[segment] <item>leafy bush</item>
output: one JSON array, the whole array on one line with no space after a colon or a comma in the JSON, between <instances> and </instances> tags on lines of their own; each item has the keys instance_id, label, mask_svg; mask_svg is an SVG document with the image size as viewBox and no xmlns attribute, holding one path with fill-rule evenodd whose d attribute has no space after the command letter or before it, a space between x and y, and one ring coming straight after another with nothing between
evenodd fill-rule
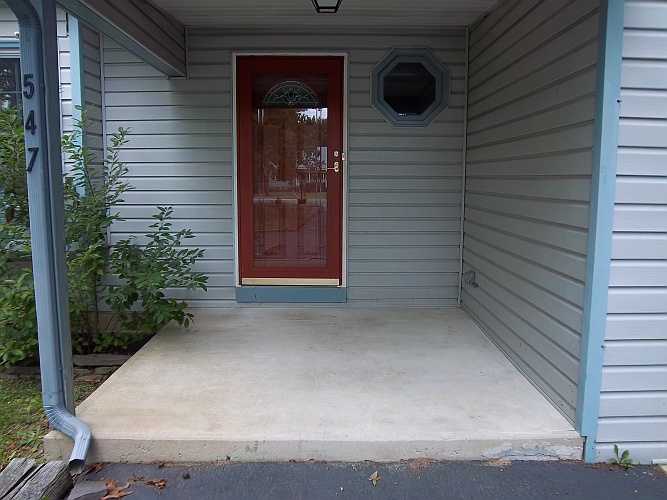
<instances>
[{"instance_id":1,"label":"leafy bush","mask_svg":"<svg viewBox=\"0 0 667 500\"><path fill-rule=\"evenodd\" d=\"M37 322L33 280L31 269L23 269L17 277L3 280L2 287L0 287L0 364L11 365L27 359L37 358Z\"/></svg>"},{"instance_id":2,"label":"leafy bush","mask_svg":"<svg viewBox=\"0 0 667 500\"><path fill-rule=\"evenodd\" d=\"M145 247L138 246L133 237L120 241L115 245L111 254L111 272L118 275L123 281L121 285L110 287L106 303L119 315L123 329L141 334L150 334L155 332L163 325L172 320L186 328L194 316L186 312L187 302L183 300L179 301L165 296L163 291L170 288L201 289L206 290L207 277L200 273L190 271L195 261L203 256L204 251L197 248L193 249L180 248L182 240L195 237L190 230L184 229L174 233L170 231L173 207L158 207L159 213L152 217L158 221L148 226L156 231L146 234L148 241ZM136 305L140 305L140 310L136 310Z\"/></svg>"},{"instance_id":3,"label":"leafy bush","mask_svg":"<svg viewBox=\"0 0 667 500\"><path fill-rule=\"evenodd\" d=\"M79 352L91 352L100 336L113 335L100 329L99 306L104 294L103 278L109 262L109 254L106 239L106 232L113 222L121 219L117 211L113 211L113 206L122 202L121 195L132 188L122 178L128 171L125 164L119 161L120 150L127 142L128 130L121 128L111 135L106 157L100 160L85 143L84 138L88 120L84 111L81 120L76 120L73 134L63 136L62 147L72 163L70 171L64 175L64 181L66 244L68 255L68 279L69 311L73 348Z\"/></svg>"},{"instance_id":4,"label":"leafy bush","mask_svg":"<svg viewBox=\"0 0 667 500\"><path fill-rule=\"evenodd\" d=\"M127 142L128 130L121 128L110 136L110 145L101 159L85 145L84 136L88 121L84 112L81 120L75 122L75 132L62 138L62 147L72 164L69 172L64 175L65 221L65 239L67 252L69 308L73 350L84 353L122 349L152 333L172 319L187 327L193 316L185 311L188 303L165 296L167 288L204 289L207 278L200 273L192 273L191 268L197 259L203 257L203 250L179 248L182 240L194 237L189 230L170 232L172 208L160 207L145 247L139 247L132 237L118 243L112 252L108 247L106 233L113 222L122 220L116 207L122 203L122 194L133 188L124 179L129 169L119 159L120 150ZM19 113L0 109L0 199L6 220L0 223L0 364L13 364L36 355L38 343L33 279L31 270L16 264L16 257L30 256L29 225L23 135ZM100 326L100 307L105 300L119 319L123 331L112 331ZM105 283L105 274L110 269L121 277L121 284L110 287Z\"/></svg>"},{"instance_id":5,"label":"leafy bush","mask_svg":"<svg viewBox=\"0 0 667 500\"><path fill-rule=\"evenodd\" d=\"M0 207L6 223L15 225L27 229L29 224L28 210L27 183L25 171L25 152L23 122L21 112L15 107L4 108L0 106Z\"/></svg>"}]
</instances>

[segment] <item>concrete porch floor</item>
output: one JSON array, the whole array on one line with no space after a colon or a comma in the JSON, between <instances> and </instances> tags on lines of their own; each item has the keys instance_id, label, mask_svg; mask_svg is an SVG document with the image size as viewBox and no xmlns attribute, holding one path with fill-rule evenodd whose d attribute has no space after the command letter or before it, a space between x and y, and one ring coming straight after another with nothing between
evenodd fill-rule
<instances>
[{"instance_id":1,"label":"concrete porch floor","mask_svg":"<svg viewBox=\"0 0 667 500\"><path fill-rule=\"evenodd\" d=\"M463 311L456 309L360 309L336 307L195 309L195 323L187 330L169 324L77 408L77 416L90 426L93 436L88 462L215 461L228 457L236 461L294 460L361 461L393 461L412 458L456 459L517 458L528 459L581 458L582 439L568 422L516 369ZM55 431L44 440L47 459L69 458L72 441Z\"/></svg>"}]
</instances>

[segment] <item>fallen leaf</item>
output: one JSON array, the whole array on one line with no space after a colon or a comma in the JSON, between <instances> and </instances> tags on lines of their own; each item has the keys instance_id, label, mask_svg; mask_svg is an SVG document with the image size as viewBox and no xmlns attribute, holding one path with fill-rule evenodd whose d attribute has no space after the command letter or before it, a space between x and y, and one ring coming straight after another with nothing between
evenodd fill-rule
<instances>
[{"instance_id":1,"label":"fallen leaf","mask_svg":"<svg viewBox=\"0 0 667 500\"><path fill-rule=\"evenodd\" d=\"M373 486L376 486L377 482L378 481L382 479L378 474L378 471L375 471L369 478L369 482L370 480L373 484Z\"/></svg>"},{"instance_id":2,"label":"fallen leaf","mask_svg":"<svg viewBox=\"0 0 667 500\"><path fill-rule=\"evenodd\" d=\"M145 481L146 486L147 485L151 485L155 486L157 490L159 490L163 489L166 484L167 480L166 478L161 478L159 479L152 479Z\"/></svg>"},{"instance_id":3,"label":"fallen leaf","mask_svg":"<svg viewBox=\"0 0 667 500\"><path fill-rule=\"evenodd\" d=\"M166 462L161 462L158 461L154 462L158 469L161 468L163 468L166 464Z\"/></svg>"},{"instance_id":4,"label":"fallen leaf","mask_svg":"<svg viewBox=\"0 0 667 500\"><path fill-rule=\"evenodd\" d=\"M131 478L133 482L137 482L142 481L144 480L144 476L137 476L135 475L137 474L133 473Z\"/></svg>"},{"instance_id":5,"label":"fallen leaf","mask_svg":"<svg viewBox=\"0 0 667 500\"><path fill-rule=\"evenodd\" d=\"M133 493L130 491L122 491L128 489L131 483L127 482L124 486L118 487L117 485L118 481L112 481L109 477L101 478L109 490L107 494L99 500L110 500L119 499L125 496L131 495Z\"/></svg>"},{"instance_id":6,"label":"fallen leaf","mask_svg":"<svg viewBox=\"0 0 667 500\"><path fill-rule=\"evenodd\" d=\"M85 475L92 473L97 473L102 469L103 465L103 464L99 462L86 466L86 468L83 473Z\"/></svg>"}]
</instances>

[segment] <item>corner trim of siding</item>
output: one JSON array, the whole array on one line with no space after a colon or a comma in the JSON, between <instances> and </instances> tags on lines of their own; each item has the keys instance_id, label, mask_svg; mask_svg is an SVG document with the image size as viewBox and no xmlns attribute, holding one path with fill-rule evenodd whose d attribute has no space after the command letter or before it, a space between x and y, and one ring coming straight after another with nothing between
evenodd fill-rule
<instances>
[{"instance_id":1,"label":"corner trim of siding","mask_svg":"<svg viewBox=\"0 0 667 500\"><path fill-rule=\"evenodd\" d=\"M75 17L68 15L68 21L70 44L70 59L71 81L72 103L72 117L73 121L80 121L82 117L82 109L84 105L83 90L82 81L83 83L83 68L81 46L81 38L79 22Z\"/></svg>"},{"instance_id":2,"label":"corner trim of siding","mask_svg":"<svg viewBox=\"0 0 667 500\"><path fill-rule=\"evenodd\" d=\"M575 421L576 429L585 439L584 452L584 462L594 462L600 401L604 342L610 268L619 120L620 89L624 9L624 0L601 0L598 46L596 105L588 245L584 302L584 308L576 417Z\"/></svg>"},{"instance_id":3,"label":"corner trim of siding","mask_svg":"<svg viewBox=\"0 0 667 500\"><path fill-rule=\"evenodd\" d=\"M462 163L461 186L461 200L460 223L459 260L458 280L457 285L457 305L461 308L462 296L463 261L465 218L466 174L467 160L468 97L469 71L470 28L466 27L465 36L465 41L466 45L465 52L465 95L464 106L463 129Z\"/></svg>"}]
</instances>

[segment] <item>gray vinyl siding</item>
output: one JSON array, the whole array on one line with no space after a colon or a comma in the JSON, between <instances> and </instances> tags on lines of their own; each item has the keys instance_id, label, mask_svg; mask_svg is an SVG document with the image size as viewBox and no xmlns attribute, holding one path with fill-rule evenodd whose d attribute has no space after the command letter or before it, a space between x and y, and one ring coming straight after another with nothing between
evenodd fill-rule
<instances>
[{"instance_id":1,"label":"gray vinyl siding","mask_svg":"<svg viewBox=\"0 0 667 500\"><path fill-rule=\"evenodd\" d=\"M81 83L81 102L86 111L89 122L86 131L86 146L101 158L104 156L104 135L102 105L102 87L101 72L102 68L101 35L88 26L81 22L80 31Z\"/></svg>"},{"instance_id":2,"label":"gray vinyl siding","mask_svg":"<svg viewBox=\"0 0 667 500\"><path fill-rule=\"evenodd\" d=\"M613 456L613 445L630 450L632 458L646 463L653 459L667 458L667 30L667 3L659 1L627 1L625 6L621 97L614 225L600 414L597 439L597 459L608 460Z\"/></svg>"},{"instance_id":3,"label":"gray vinyl siding","mask_svg":"<svg viewBox=\"0 0 667 500\"><path fill-rule=\"evenodd\" d=\"M571 422L575 417L582 323L591 176L597 55L598 1L544 1L504 1L470 31L466 199L464 227L464 272L475 270L479 287L463 286L462 306L514 363Z\"/></svg>"},{"instance_id":4,"label":"gray vinyl siding","mask_svg":"<svg viewBox=\"0 0 667 500\"><path fill-rule=\"evenodd\" d=\"M192 244L206 249L206 256L197 268L210 276L208 293L194 292L188 295L191 306L208 307L234 305L234 225L232 117L232 53L275 51L284 52L349 53L348 82L349 146L346 160L348 201L348 304L376 304L456 306L460 233L465 55L465 35L462 29L433 35L265 35L223 35L217 30L191 30L189 34L189 80L169 80L112 42L106 42L104 54L105 108L108 131L122 125L133 130L124 158L130 169L130 181L137 189L125 196L127 221L115 226L112 240L145 232L155 205L173 205L177 228L188 227L197 235ZM392 47L427 46L451 69L452 105L428 128L393 128L370 106L370 72Z\"/></svg>"}]
</instances>

